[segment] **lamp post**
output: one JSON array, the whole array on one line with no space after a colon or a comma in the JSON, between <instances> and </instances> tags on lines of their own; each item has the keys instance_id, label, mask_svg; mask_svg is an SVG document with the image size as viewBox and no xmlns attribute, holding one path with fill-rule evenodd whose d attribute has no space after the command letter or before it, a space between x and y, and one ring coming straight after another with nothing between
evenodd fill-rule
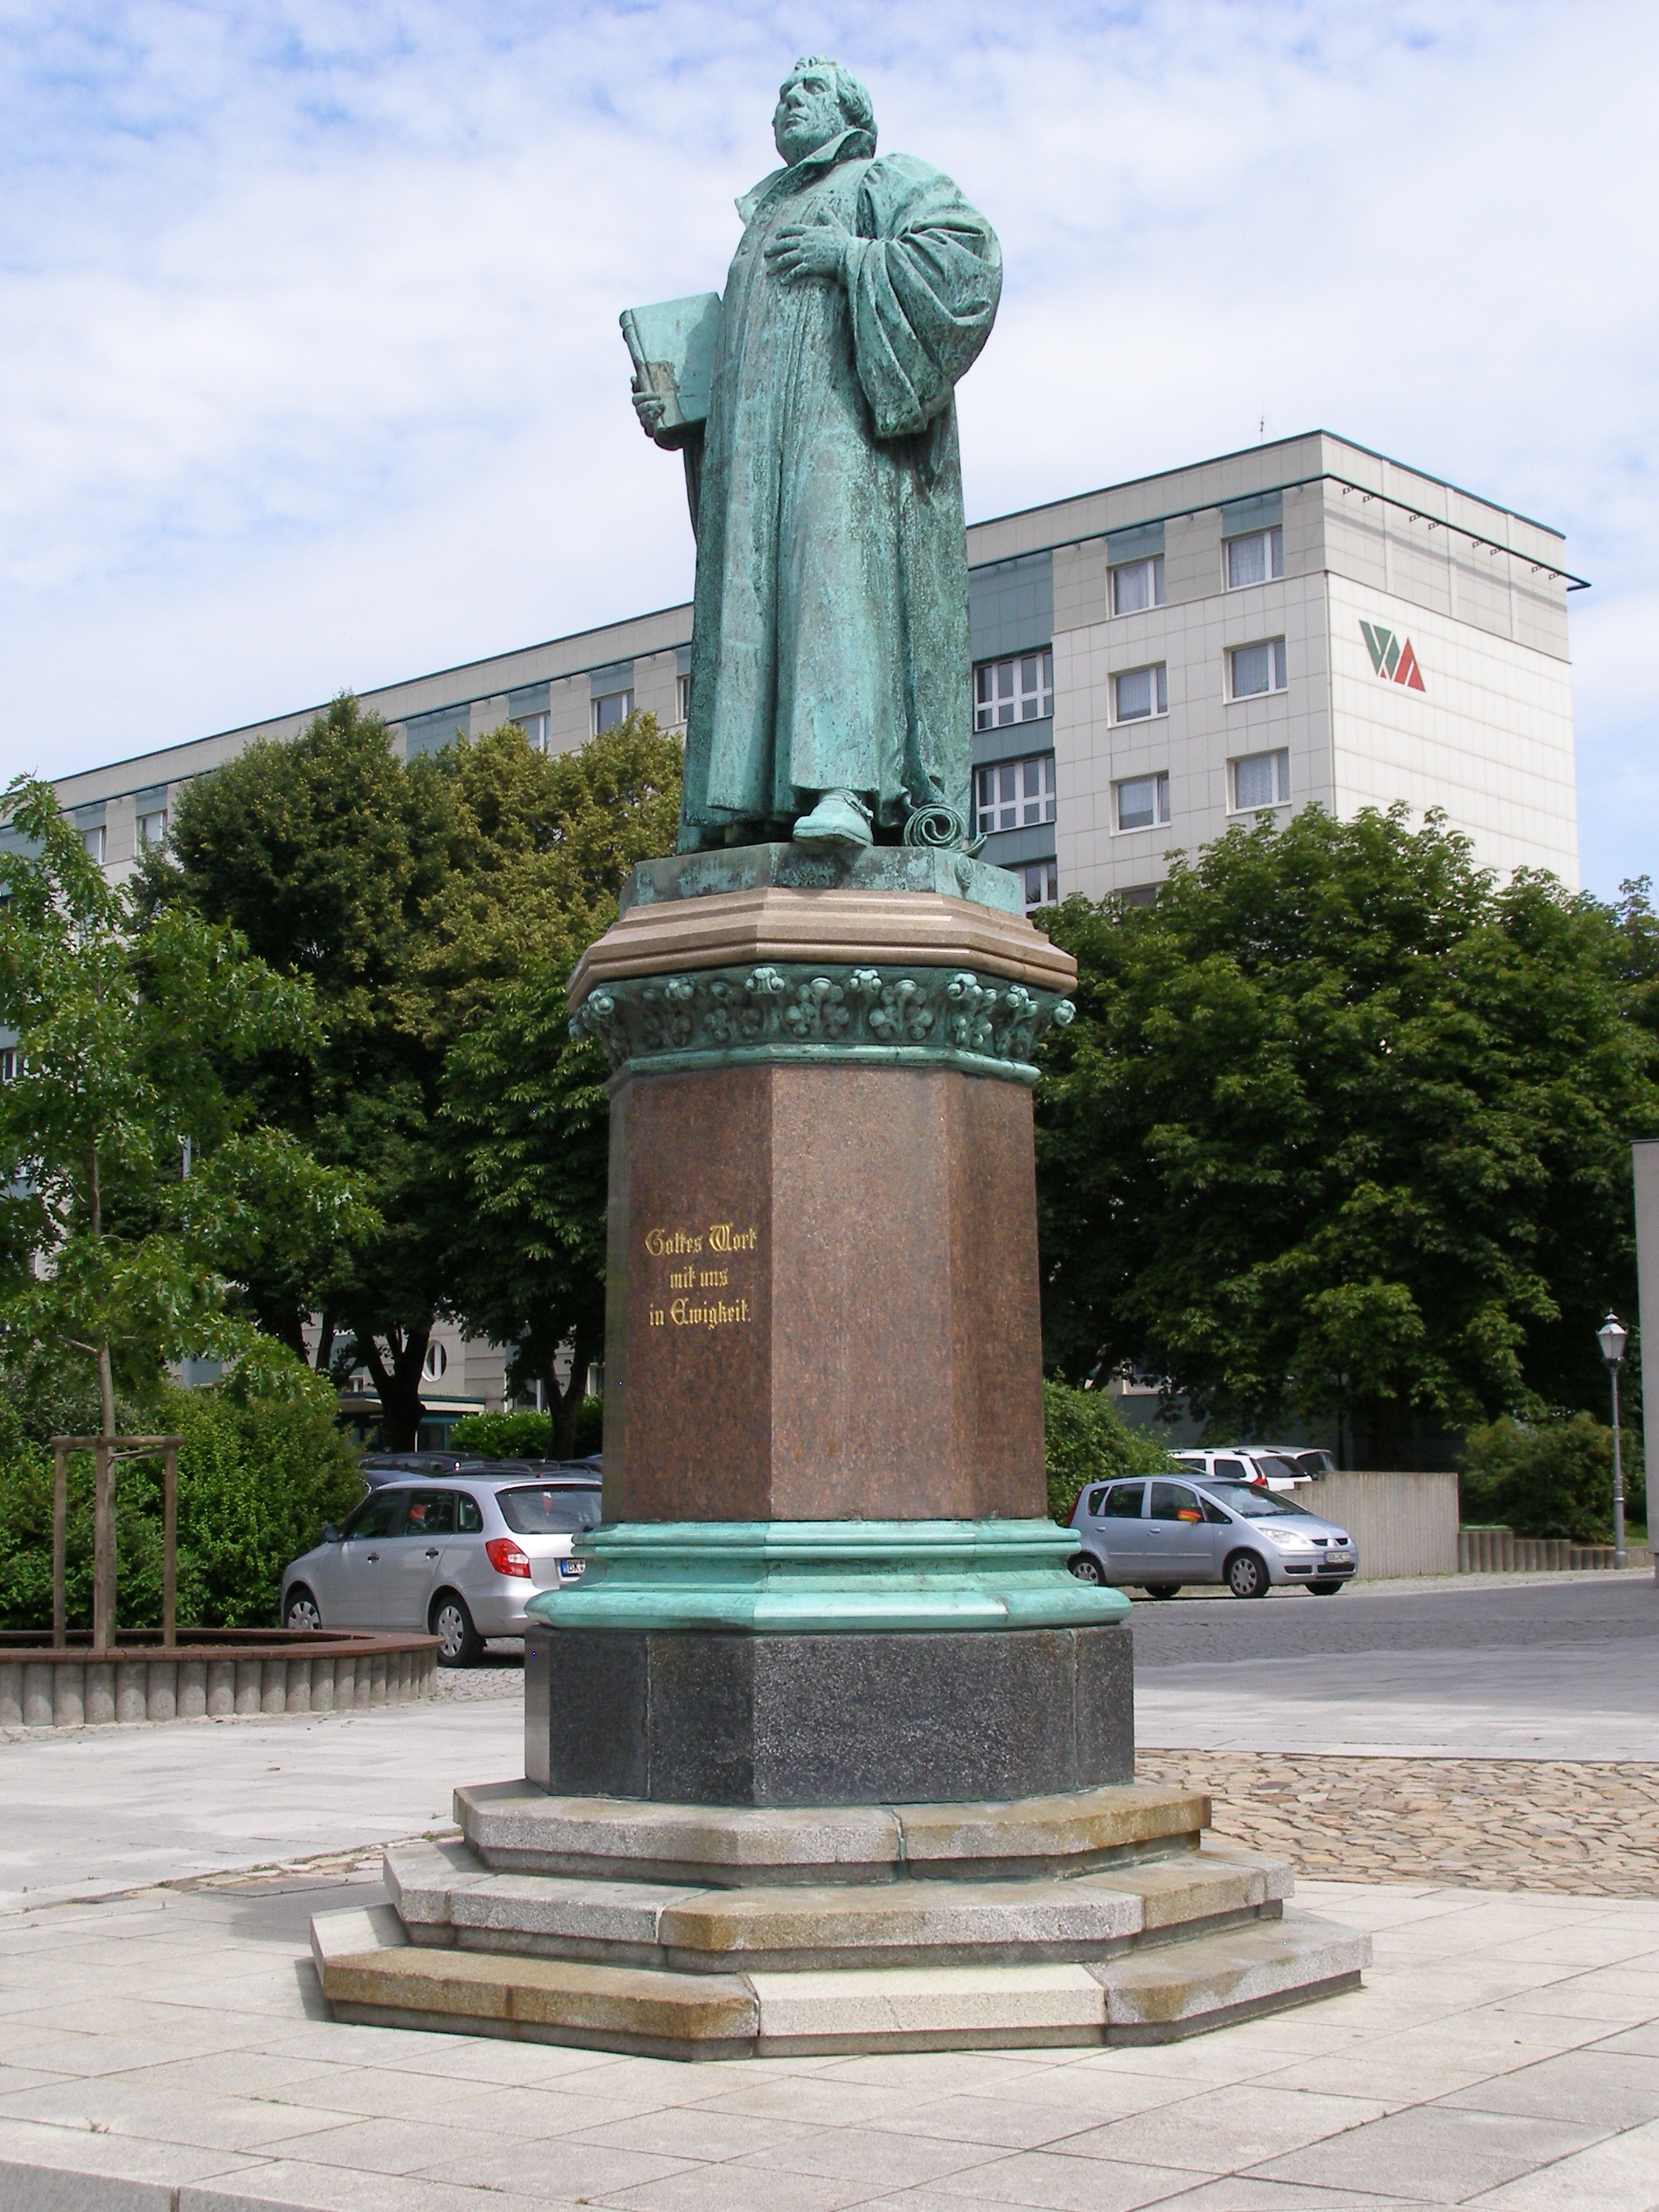
<instances>
[{"instance_id":1,"label":"lamp post","mask_svg":"<svg viewBox=\"0 0 1659 2212\"><path fill-rule=\"evenodd\" d=\"M1613 1419L1613 1532L1614 1569L1622 1569L1627 1565L1619 1398L1619 1372L1629 1333L1611 1310L1596 1333L1604 1361L1608 1370L1611 1382Z\"/></svg>"}]
</instances>

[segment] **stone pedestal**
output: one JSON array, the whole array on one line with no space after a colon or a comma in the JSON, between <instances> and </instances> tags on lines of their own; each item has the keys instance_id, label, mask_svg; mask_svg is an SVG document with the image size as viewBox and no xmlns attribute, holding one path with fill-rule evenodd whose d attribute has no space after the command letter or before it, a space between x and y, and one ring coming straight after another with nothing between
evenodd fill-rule
<instances>
[{"instance_id":1,"label":"stone pedestal","mask_svg":"<svg viewBox=\"0 0 1659 2212\"><path fill-rule=\"evenodd\" d=\"M682 2057L1169 2038L1354 1983L1364 1942L1283 1916L1287 1868L1201 1845L1206 1800L1134 1786L1127 1600L1068 1574L1076 1539L1046 1519L1031 1100L1033 1049L1048 1024L1067 1020L1074 965L1024 919L1012 878L956 853L880 848L841 861L777 844L639 867L616 923L572 978L573 1027L603 1041L613 1067L603 1528L576 1540L586 1574L531 1601L524 1782L457 1796L465 1845L388 1851L392 1907L313 1924L323 1988L337 2017L552 2039Z\"/></svg>"}]
</instances>

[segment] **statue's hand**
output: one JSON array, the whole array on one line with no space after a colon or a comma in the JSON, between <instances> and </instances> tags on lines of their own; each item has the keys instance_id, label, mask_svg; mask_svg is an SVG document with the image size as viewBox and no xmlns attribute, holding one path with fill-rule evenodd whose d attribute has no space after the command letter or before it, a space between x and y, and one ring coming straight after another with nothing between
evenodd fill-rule
<instances>
[{"instance_id":1,"label":"statue's hand","mask_svg":"<svg viewBox=\"0 0 1659 2212\"><path fill-rule=\"evenodd\" d=\"M630 394L637 417L647 434L654 439L660 428L665 410L665 401L661 396L649 388L642 388L636 383Z\"/></svg>"},{"instance_id":2,"label":"statue's hand","mask_svg":"<svg viewBox=\"0 0 1659 2212\"><path fill-rule=\"evenodd\" d=\"M764 250L770 273L787 282L808 276L840 276L843 274L845 249L851 234L837 223L822 222L809 225L792 224L781 225Z\"/></svg>"}]
</instances>

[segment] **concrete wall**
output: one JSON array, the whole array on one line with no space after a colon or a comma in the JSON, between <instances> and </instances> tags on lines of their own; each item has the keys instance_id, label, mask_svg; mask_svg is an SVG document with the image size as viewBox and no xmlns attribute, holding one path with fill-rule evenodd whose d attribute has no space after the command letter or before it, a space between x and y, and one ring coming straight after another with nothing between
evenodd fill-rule
<instances>
[{"instance_id":1,"label":"concrete wall","mask_svg":"<svg viewBox=\"0 0 1659 2212\"><path fill-rule=\"evenodd\" d=\"M1294 1494L1298 1504L1346 1528L1358 1546L1359 1580L1411 1576L1453 1575L1457 1571L1459 1518L1456 1475L1449 1473L1349 1472L1334 1474Z\"/></svg>"}]
</instances>

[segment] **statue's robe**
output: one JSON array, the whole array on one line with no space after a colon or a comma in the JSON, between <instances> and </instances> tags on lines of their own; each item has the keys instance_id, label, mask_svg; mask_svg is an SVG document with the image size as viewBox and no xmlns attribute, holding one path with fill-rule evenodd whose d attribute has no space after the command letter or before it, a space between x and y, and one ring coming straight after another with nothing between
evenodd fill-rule
<instances>
[{"instance_id":1,"label":"statue's robe","mask_svg":"<svg viewBox=\"0 0 1659 2212\"><path fill-rule=\"evenodd\" d=\"M884 828L900 827L912 809L943 799L968 817L971 749L964 522L953 390L988 336L1000 296L1001 254L991 228L944 174L904 155L872 159L866 135L851 131L813 156L772 175L738 204L746 226L726 283L696 495L698 544L683 846L714 842L731 825L780 835L826 790L857 792ZM854 234L845 276L781 278L768 270L763 250L781 226L830 218Z\"/></svg>"}]
</instances>

